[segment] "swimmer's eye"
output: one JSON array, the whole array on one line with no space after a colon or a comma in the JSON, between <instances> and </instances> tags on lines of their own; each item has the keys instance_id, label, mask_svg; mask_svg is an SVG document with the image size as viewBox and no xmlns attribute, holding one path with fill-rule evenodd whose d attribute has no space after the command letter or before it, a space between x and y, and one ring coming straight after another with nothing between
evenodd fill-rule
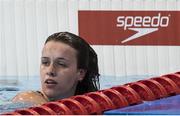
<instances>
[{"instance_id":1,"label":"swimmer's eye","mask_svg":"<svg viewBox=\"0 0 180 116\"><path fill-rule=\"evenodd\" d=\"M48 63L50 62L42 60L41 63L42 64L46 66L50 64Z\"/></svg>"},{"instance_id":2,"label":"swimmer's eye","mask_svg":"<svg viewBox=\"0 0 180 116\"><path fill-rule=\"evenodd\" d=\"M57 62L56 65L56 66L61 67L66 67L68 66L64 63L60 61L61 62Z\"/></svg>"},{"instance_id":3,"label":"swimmer's eye","mask_svg":"<svg viewBox=\"0 0 180 116\"><path fill-rule=\"evenodd\" d=\"M48 65L48 62L42 62L42 64L47 65Z\"/></svg>"}]
</instances>

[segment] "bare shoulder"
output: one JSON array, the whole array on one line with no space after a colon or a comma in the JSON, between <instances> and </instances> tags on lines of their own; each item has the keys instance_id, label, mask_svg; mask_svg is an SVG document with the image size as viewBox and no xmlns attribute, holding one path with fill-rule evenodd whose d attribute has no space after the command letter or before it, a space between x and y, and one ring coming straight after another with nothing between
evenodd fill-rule
<instances>
[{"instance_id":1,"label":"bare shoulder","mask_svg":"<svg viewBox=\"0 0 180 116\"><path fill-rule=\"evenodd\" d=\"M24 92L18 93L12 100L12 102L28 102L38 105L48 102L47 99L45 99L43 95L36 91L26 91Z\"/></svg>"}]
</instances>

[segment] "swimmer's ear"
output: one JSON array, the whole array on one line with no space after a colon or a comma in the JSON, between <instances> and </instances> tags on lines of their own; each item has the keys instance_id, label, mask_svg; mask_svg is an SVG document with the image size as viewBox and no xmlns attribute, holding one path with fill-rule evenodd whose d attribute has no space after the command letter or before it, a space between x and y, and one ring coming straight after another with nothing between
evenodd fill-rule
<instances>
[{"instance_id":1,"label":"swimmer's ear","mask_svg":"<svg viewBox=\"0 0 180 116\"><path fill-rule=\"evenodd\" d=\"M78 74L78 80L81 81L83 80L86 74L87 70L81 69L79 69Z\"/></svg>"}]
</instances>

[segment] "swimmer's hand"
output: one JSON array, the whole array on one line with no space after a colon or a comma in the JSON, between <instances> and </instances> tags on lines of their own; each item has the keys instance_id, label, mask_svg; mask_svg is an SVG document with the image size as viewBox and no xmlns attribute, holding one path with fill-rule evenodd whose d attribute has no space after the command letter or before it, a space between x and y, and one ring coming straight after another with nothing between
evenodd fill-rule
<instances>
[{"instance_id":1,"label":"swimmer's hand","mask_svg":"<svg viewBox=\"0 0 180 116\"><path fill-rule=\"evenodd\" d=\"M12 100L12 102L26 102L31 103L35 105L40 105L45 103L49 101L41 94L37 92L33 91L28 91L26 92L22 92L16 95Z\"/></svg>"}]
</instances>

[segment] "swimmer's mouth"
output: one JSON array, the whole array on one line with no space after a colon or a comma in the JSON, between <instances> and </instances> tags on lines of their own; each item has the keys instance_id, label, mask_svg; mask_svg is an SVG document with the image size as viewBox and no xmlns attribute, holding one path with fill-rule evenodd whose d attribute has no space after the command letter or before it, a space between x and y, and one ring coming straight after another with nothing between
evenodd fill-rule
<instances>
[{"instance_id":1,"label":"swimmer's mouth","mask_svg":"<svg viewBox=\"0 0 180 116\"><path fill-rule=\"evenodd\" d=\"M57 84L57 82L51 79L48 79L44 82L47 84Z\"/></svg>"}]
</instances>

